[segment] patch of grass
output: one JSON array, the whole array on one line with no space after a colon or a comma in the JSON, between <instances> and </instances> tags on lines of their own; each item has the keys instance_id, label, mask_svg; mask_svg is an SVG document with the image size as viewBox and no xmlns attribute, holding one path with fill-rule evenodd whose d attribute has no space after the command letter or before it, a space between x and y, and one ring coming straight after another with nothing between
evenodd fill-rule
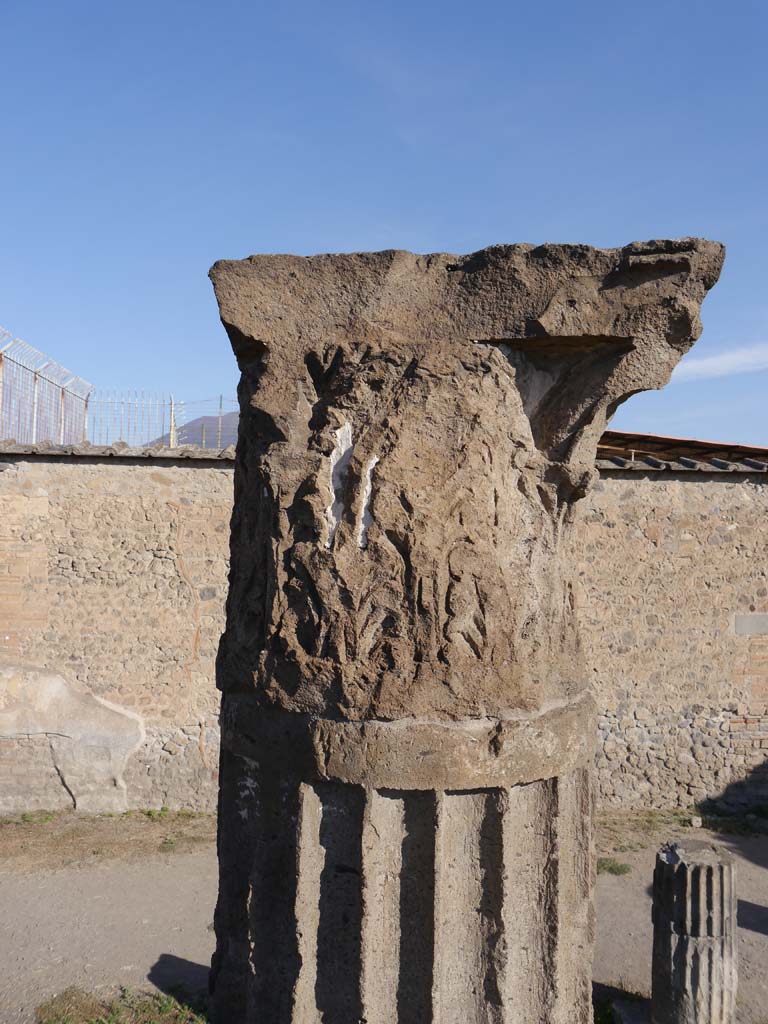
<instances>
[{"instance_id":1,"label":"patch of grass","mask_svg":"<svg viewBox=\"0 0 768 1024\"><path fill-rule=\"evenodd\" d=\"M216 819L214 815L201 812L178 812L163 808L115 814L91 815L76 811L48 811L26 812L0 818L0 863L27 871L44 867L59 867L74 863L88 863L108 858L132 860L159 853L169 854L214 845L216 835Z\"/></svg>"},{"instance_id":2,"label":"patch of grass","mask_svg":"<svg viewBox=\"0 0 768 1024\"><path fill-rule=\"evenodd\" d=\"M638 852L662 841L673 840L687 833L691 827L694 810L690 809L664 810L633 809L629 811L618 811L606 812L597 816L595 836L597 848L600 855L610 856L622 853Z\"/></svg>"},{"instance_id":3,"label":"patch of grass","mask_svg":"<svg viewBox=\"0 0 768 1024\"><path fill-rule=\"evenodd\" d=\"M178 1001L169 995L157 993L134 993L123 988L117 997L105 1000L76 988L71 988L38 1007L36 1013L37 1024L205 1024L207 1017L199 1007L195 1008Z\"/></svg>"},{"instance_id":4,"label":"patch of grass","mask_svg":"<svg viewBox=\"0 0 768 1024\"><path fill-rule=\"evenodd\" d=\"M645 844L634 842L618 842L613 844L613 853L629 853L636 852L643 849Z\"/></svg>"},{"instance_id":5,"label":"patch of grass","mask_svg":"<svg viewBox=\"0 0 768 1024\"><path fill-rule=\"evenodd\" d=\"M631 870L631 866L612 857L599 857L597 861L597 874L610 874L616 876L622 876L628 874Z\"/></svg>"},{"instance_id":6,"label":"patch of grass","mask_svg":"<svg viewBox=\"0 0 768 1024\"><path fill-rule=\"evenodd\" d=\"M26 824L43 824L51 821L54 817L54 812L48 811L37 811L33 812L25 812L20 815L20 820Z\"/></svg>"},{"instance_id":7,"label":"patch of grass","mask_svg":"<svg viewBox=\"0 0 768 1024\"><path fill-rule=\"evenodd\" d=\"M170 812L168 807L164 806L159 809L145 809L141 811L143 815L152 820L161 819L167 817Z\"/></svg>"},{"instance_id":8,"label":"patch of grass","mask_svg":"<svg viewBox=\"0 0 768 1024\"><path fill-rule=\"evenodd\" d=\"M98 1019L104 1009L104 1003L92 995L75 988L69 988L38 1007L36 1011L36 1019L39 1024L78 1024L82 1022Z\"/></svg>"}]
</instances>

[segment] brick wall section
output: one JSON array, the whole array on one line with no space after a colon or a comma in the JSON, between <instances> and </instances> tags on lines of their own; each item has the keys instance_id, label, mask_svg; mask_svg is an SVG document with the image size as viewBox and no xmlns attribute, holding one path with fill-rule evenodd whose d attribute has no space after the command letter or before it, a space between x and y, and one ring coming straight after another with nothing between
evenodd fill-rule
<instances>
[{"instance_id":1,"label":"brick wall section","mask_svg":"<svg viewBox=\"0 0 768 1024\"><path fill-rule=\"evenodd\" d=\"M216 796L218 698L214 686L214 658L224 616L232 478L232 462L0 455L0 651L0 655L27 659L59 672L74 686L142 715L147 739L126 772L130 806L213 808ZM578 591L585 652L599 706L598 788L603 805L687 806L701 797L725 794L732 799L768 803L768 636L761 633L768 602L768 487L757 474L643 472L606 472L585 506L577 535ZM0 792L4 773L15 772L28 779L28 808L67 803L44 760L45 740L34 736L0 749Z\"/></svg>"}]
</instances>

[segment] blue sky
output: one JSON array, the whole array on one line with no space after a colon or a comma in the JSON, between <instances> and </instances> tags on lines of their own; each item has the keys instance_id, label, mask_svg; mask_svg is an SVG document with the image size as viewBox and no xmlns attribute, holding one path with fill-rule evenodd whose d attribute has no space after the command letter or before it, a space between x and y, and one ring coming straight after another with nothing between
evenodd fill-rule
<instances>
[{"instance_id":1,"label":"blue sky","mask_svg":"<svg viewBox=\"0 0 768 1024\"><path fill-rule=\"evenodd\" d=\"M45 0L1 0L2 60L0 98L0 324L101 387L156 389L191 400L235 391L235 369L206 274L214 259L277 251L302 253L389 248L465 252L495 242L575 241L610 246L652 237L704 235L727 243L724 275L704 306L705 334L667 390L633 398L613 421L620 428L768 444L768 306L767 211L768 6L761 2L538 2L298 2Z\"/></svg>"}]
</instances>

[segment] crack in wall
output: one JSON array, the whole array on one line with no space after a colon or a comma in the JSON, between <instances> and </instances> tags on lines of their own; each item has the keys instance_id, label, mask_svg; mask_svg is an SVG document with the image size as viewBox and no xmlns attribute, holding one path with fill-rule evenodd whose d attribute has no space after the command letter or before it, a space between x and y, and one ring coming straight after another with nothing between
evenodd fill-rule
<instances>
[{"instance_id":1,"label":"crack in wall","mask_svg":"<svg viewBox=\"0 0 768 1024\"><path fill-rule=\"evenodd\" d=\"M72 801L73 810L77 810L77 800L73 792L67 783L63 773L61 769L57 763L55 750L53 742L53 738L49 735L49 745L53 767L63 787Z\"/></svg>"}]
</instances>

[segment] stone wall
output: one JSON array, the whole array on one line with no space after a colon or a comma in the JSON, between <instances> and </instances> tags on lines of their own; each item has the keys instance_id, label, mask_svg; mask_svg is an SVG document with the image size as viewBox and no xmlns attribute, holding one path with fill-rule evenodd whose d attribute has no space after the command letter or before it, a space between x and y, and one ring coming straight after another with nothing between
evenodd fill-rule
<instances>
[{"instance_id":1,"label":"stone wall","mask_svg":"<svg viewBox=\"0 0 768 1024\"><path fill-rule=\"evenodd\" d=\"M144 731L143 743L128 761L124 774L128 806L157 807L163 805L210 809L215 803L218 751L218 696L213 684L215 652L223 624L232 482L231 461L202 461L0 456L0 643L0 664L32 663L60 675L70 689L140 716ZM71 805L72 798L58 777L56 761L37 734L6 741L0 754L0 810ZM29 713L28 703L0 680L0 718ZM36 731L70 734L70 727L48 727L46 720L61 722L61 699L35 711ZM102 749L114 745L114 733L102 738Z\"/></svg>"},{"instance_id":2,"label":"stone wall","mask_svg":"<svg viewBox=\"0 0 768 1024\"><path fill-rule=\"evenodd\" d=\"M729 799L768 803L768 777L763 766L768 754L768 485L764 476L735 473L606 471L587 502L579 532L582 634L602 716L599 721L598 796L603 805L688 806L705 797L725 793Z\"/></svg>"},{"instance_id":3,"label":"stone wall","mask_svg":"<svg viewBox=\"0 0 768 1024\"><path fill-rule=\"evenodd\" d=\"M224 619L232 474L230 459L95 457L0 453L0 665L35 664L49 674L27 684L38 694L50 694L50 672L62 678L69 704L97 723L103 706L140 718L143 737L103 806L212 808L215 803L218 744L214 658ZM582 634L601 713L597 784L602 805L687 806L708 794L768 804L768 632L768 482L758 473L620 471L603 468L601 481L585 504L578 533ZM30 697L19 693L17 676L0 674L0 797L0 811L72 806L71 784L82 808L99 806L93 792L99 780L81 780L62 750L72 732L72 710L64 716L61 696L40 698L30 719ZM89 760L112 786L116 761L104 760L126 731L100 725L87 729Z\"/></svg>"}]
</instances>

